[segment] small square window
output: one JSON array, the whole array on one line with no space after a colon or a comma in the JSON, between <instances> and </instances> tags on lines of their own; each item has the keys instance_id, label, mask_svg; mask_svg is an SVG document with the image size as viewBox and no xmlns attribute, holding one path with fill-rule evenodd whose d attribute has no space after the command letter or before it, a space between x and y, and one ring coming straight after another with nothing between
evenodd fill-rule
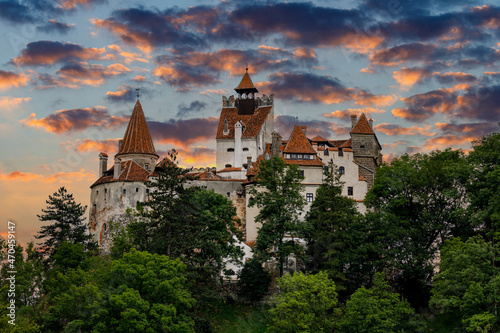
<instances>
[{"instance_id":1,"label":"small square window","mask_svg":"<svg viewBox=\"0 0 500 333\"><path fill-rule=\"evenodd\" d=\"M349 187L347 188L348 190L348 194L349 196L353 196L353 187Z\"/></svg>"},{"instance_id":2,"label":"small square window","mask_svg":"<svg viewBox=\"0 0 500 333\"><path fill-rule=\"evenodd\" d=\"M339 174L341 175L345 174L345 168L342 166L340 166L339 169Z\"/></svg>"},{"instance_id":3,"label":"small square window","mask_svg":"<svg viewBox=\"0 0 500 333\"><path fill-rule=\"evenodd\" d=\"M314 199L313 193L306 193L306 198L307 202L313 202L313 197Z\"/></svg>"},{"instance_id":4,"label":"small square window","mask_svg":"<svg viewBox=\"0 0 500 333\"><path fill-rule=\"evenodd\" d=\"M126 189L123 189L123 194L126 194Z\"/></svg>"},{"instance_id":5,"label":"small square window","mask_svg":"<svg viewBox=\"0 0 500 333\"><path fill-rule=\"evenodd\" d=\"M146 194L149 194L149 189L146 189Z\"/></svg>"}]
</instances>

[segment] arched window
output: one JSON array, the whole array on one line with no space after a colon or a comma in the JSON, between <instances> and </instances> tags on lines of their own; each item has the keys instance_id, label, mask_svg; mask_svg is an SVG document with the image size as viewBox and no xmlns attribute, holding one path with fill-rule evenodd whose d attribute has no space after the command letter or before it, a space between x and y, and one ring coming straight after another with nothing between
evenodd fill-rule
<instances>
[{"instance_id":1,"label":"arched window","mask_svg":"<svg viewBox=\"0 0 500 333\"><path fill-rule=\"evenodd\" d=\"M247 147L243 148L243 151L249 151L249 148L245 148Z\"/></svg>"},{"instance_id":2,"label":"arched window","mask_svg":"<svg viewBox=\"0 0 500 333\"><path fill-rule=\"evenodd\" d=\"M345 174L345 168L342 166L340 166L339 169L339 174L341 175Z\"/></svg>"},{"instance_id":3,"label":"arched window","mask_svg":"<svg viewBox=\"0 0 500 333\"><path fill-rule=\"evenodd\" d=\"M228 147L227 152L234 152L234 148L229 148Z\"/></svg>"}]
</instances>

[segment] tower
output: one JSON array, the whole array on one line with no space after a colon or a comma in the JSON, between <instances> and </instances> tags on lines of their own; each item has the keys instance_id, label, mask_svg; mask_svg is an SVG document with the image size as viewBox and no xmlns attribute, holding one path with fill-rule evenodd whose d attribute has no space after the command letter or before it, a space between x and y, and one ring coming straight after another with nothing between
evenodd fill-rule
<instances>
[{"instance_id":1,"label":"tower","mask_svg":"<svg viewBox=\"0 0 500 333\"><path fill-rule=\"evenodd\" d=\"M235 105L238 110L238 115L253 115L256 108L255 95L258 91L254 85L248 73L248 68L246 68L246 71L239 84L235 89L238 95Z\"/></svg>"},{"instance_id":2,"label":"tower","mask_svg":"<svg viewBox=\"0 0 500 333\"><path fill-rule=\"evenodd\" d=\"M373 185L376 168L382 163L382 156L381 152L382 148L373 129L373 119L368 120L364 112L357 121L357 115L352 115L351 118L352 128L350 132L351 138L351 145L353 152L354 161L359 165L359 174L363 176L368 182L368 189L370 189Z\"/></svg>"},{"instance_id":3,"label":"tower","mask_svg":"<svg viewBox=\"0 0 500 333\"><path fill-rule=\"evenodd\" d=\"M141 103L137 100L124 135L123 140L119 140L118 151L115 156L113 165L108 170L107 165L108 154L104 153L99 154L99 179L91 185L91 206L89 220L91 232L100 246L101 252L105 253L109 251L110 241L110 222L123 225L128 223L127 209L136 207L137 201L145 201L149 190L145 185L154 171L158 158L145 118Z\"/></svg>"}]
</instances>

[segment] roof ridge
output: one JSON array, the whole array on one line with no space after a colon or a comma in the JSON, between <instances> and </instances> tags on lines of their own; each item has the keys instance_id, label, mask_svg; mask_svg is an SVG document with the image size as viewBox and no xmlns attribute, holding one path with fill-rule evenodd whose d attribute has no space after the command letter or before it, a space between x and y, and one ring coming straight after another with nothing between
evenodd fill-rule
<instances>
[{"instance_id":1,"label":"roof ridge","mask_svg":"<svg viewBox=\"0 0 500 333\"><path fill-rule=\"evenodd\" d=\"M295 126L284 149L284 153L299 153L316 154L316 152L305 135L303 131L301 126L295 124Z\"/></svg>"}]
</instances>

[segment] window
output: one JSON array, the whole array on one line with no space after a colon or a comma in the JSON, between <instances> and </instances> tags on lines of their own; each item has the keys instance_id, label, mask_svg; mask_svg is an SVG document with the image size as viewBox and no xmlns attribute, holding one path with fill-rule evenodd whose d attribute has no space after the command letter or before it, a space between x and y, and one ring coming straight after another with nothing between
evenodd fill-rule
<instances>
[{"instance_id":1,"label":"window","mask_svg":"<svg viewBox=\"0 0 500 333\"><path fill-rule=\"evenodd\" d=\"M324 155L329 155L329 149L326 147L324 151Z\"/></svg>"},{"instance_id":2,"label":"window","mask_svg":"<svg viewBox=\"0 0 500 333\"><path fill-rule=\"evenodd\" d=\"M306 198L307 202L313 202L313 193L306 193Z\"/></svg>"},{"instance_id":3,"label":"window","mask_svg":"<svg viewBox=\"0 0 500 333\"><path fill-rule=\"evenodd\" d=\"M149 194L149 189L146 189L146 194Z\"/></svg>"},{"instance_id":4,"label":"window","mask_svg":"<svg viewBox=\"0 0 500 333\"><path fill-rule=\"evenodd\" d=\"M297 159L297 154L291 154L291 159Z\"/></svg>"},{"instance_id":5,"label":"window","mask_svg":"<svg viewBox=\"0 0 500 333\"><path fill-rule=\"evenodd\" d=\"M343 156L343 152L342 148L339 148L338 152L338 156Z\"/></svg>"},{"instance_id":6,"label":"window","mask_svg":"<svg viewBox=\"0 0 500 333\"><path fill-rule=\"evenodd\" d=\"M99 192L100 191L96 191L96 196L98 196Z\"/></svg>"},{"instance_id":7,"label":"window","mask_svg":"<svg viewBox=\"0 0 500 333\"><path fill-rule=\"evenodd\" d=\"M126 194L126 189L123 189L123 194Z\"/></svg>"},{"instance_id":8,"label":"window","mask_svg":"<svg viewBox=\"0 0 500 333\"><path fill-rule=\"evenodd\" d=\"M233 166L231 164L227 164L226 163L225 168L230 168Z\"/></svg>"},{"instance_id":9,"label":"window","mask_svg":"<svg viewBox=\"0 0 500 333\"><path fill-rule=\"evenodd\" d=\"M339 174L341 175L345 174L345 168L342 166L340 166L339 169Z\"/></svg>"},{"instance_id":10,"label":"window","mask_svg":"<svg viewBox=\"0 0 500 333\"><path fill-rule=\"evenodd\" d=\"M107 194L107 189L105 187L105 194Z\"/></svg>"},{"instance_id":11,"label":"window","mask_svg":"<svg viewBox=\"0 0 500 333\"><path fill-rule=\"evenodd\" d=\"M229 148L228 147L227 152L234 152L234 148Z\"/></svg>"},{"instance_id":12,"label":"window","mask_svg":"<svg viewBox=\"0 0 500 333\"><path fill-rule=\"evenodd\" d=\"M249 151L249 148L245 148L247 147L243 148L243 151Z\"/></svg>"},{"instance_id":13,"label":"window","mask_svg":"<svg viewBox=\"0 0 500 333\"><path fill-rule=\"evenodd\" d=\"M136 192L138 192L138 190L140 189L136 188Z\"/></svg>"},{"instance_id":14,"label":"window","mask_svg":"<svg viewBox=\"0 0 500 333\"><path fill-rule=\"evenodd\" d=\"M360 145L360 148L365 148L365 146L364 145Z\"/></svg>"},{"instance_id":15,"label":"window","mask_svg":"<svg viewBox=\"0 0 500 333\"><path fill-rule=\"evenodd\" d=\"M353 196L353 187L349 187L347 188L348 190L348 194L349 196Z\"/></svg>"},{"instance_id":16,"label":"window","mask_svg":"<svg viewBox=\"0 0 500 333\"><path fill-rule=\"evenodd\" d=\"M300 173L303 178L304 176L304 170L300 170Z\"/></svg>"}]
</instances>

